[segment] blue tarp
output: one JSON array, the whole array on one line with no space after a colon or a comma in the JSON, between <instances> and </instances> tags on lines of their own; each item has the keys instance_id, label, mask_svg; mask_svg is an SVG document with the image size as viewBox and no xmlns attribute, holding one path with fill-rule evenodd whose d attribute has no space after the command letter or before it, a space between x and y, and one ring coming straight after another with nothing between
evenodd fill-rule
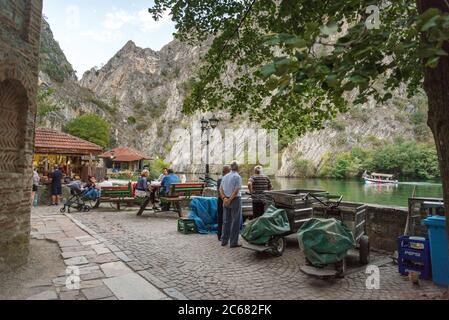
<instances>
[{"instance_id":1,"label":"blue tarp","mask_svg":"<svg viewBox=\"0 0 449 320\"><path fill-rule=\"evenodd\" d=\"M214 197L199 197L193 199L190 204L190 209L191 211L188 218L195 220L196 225L199 233L202 234L206 234L217 233L218 226L217 221L217 213L218 199Z\"/></svg>"}]
</instances>

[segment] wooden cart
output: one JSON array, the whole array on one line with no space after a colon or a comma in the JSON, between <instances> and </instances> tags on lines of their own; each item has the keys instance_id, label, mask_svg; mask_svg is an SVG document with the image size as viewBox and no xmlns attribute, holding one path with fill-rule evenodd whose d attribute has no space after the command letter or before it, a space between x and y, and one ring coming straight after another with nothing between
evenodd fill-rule
<instances>
[{"instance_id":1,"label":"wooden cart","mask_svg":"<svg viewBox=\"0 0 449 320\"><path fill-rule=\"evenodd\" d=\"M273 237L264 245L257 245L251 244L244 240L242 241L243 248L258 252L268 252L275 256L279 257L283 255L286 245L285 237L296 233L304 223L308 221L312 217L313 209L313 205L319 201L316 199L328 200L329 194L325 191L319 190L294 189L296 190L267 191L265 194L267 201L279 209L283 209L286 211L290 226L290 231L284 234Z\"/></svg>"}]
</instances>

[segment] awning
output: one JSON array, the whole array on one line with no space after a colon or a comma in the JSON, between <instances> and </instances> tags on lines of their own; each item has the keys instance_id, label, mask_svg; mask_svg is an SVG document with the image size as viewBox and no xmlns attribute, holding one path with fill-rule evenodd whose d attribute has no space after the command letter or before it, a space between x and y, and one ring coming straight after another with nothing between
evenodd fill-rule
<instances>
[{"instance_id":1,"label":"awning","mask_svg":"<svg viewBox=\"0 0 449 320\"><path fill-rule=\"evenodd\" d=\"M63 155L72 156L95 155L99 155L103 151L102 147L95 144L62 132L56 130L45 128L36 128L35 137L35 154L44 154Z\"/></svg>"}]
</instances>

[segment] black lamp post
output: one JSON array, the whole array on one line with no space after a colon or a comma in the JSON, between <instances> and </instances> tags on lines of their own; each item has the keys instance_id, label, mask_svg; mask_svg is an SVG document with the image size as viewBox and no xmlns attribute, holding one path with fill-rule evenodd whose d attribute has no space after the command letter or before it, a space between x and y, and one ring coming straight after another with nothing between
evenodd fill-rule
<instances>
[{"instance_id":1,"label":"black lamp post","mask_svg":"<svg viewBox=\"0 0 449 320\"><path fill-rule=\"evenodd\" d=\"M206 132L207 132L206 151L206 177L205 175L206 180L210 180L210 166L209 162L210 144L210 136L211 130L213 130L218 127L219 123L219 121L214 115L211 119L207 120L203 117L201 120L201 125L202 135Z\"/></svg>"}]
</instances>

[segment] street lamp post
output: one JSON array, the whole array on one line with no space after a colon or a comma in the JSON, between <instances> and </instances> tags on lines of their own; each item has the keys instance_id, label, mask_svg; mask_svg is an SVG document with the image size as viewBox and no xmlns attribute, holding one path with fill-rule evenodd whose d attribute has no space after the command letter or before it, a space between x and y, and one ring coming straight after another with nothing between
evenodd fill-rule
<instances>
[{"instance_id":1,"label":"street lamp post","mask_svg":"<svg viewBox=\"0 0 449 320\"><path fill-rule=\"evenodd\" d=\"M203 135L205 131L207 133L206 148L206 171L205 175L206 181L209 181L210 177L210 166L209 162L210 146L210 142L211 130L213 130L218 127L219 121L214 115L211 119L207 120L203 117L201 120L201 125L202 135Z\"/></svg>"}]
</instances>

